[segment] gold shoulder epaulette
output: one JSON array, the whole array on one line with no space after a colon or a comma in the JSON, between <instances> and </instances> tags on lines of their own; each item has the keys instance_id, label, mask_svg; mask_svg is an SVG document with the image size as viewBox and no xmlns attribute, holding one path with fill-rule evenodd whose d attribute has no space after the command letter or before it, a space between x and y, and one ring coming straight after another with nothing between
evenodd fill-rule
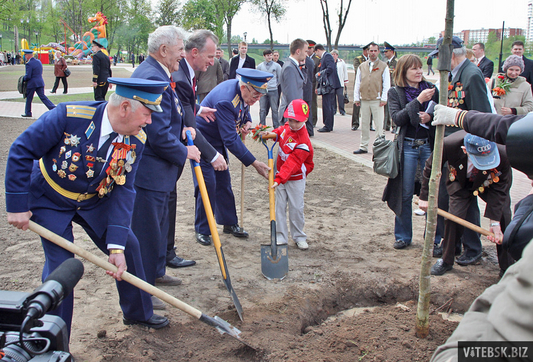
<instances>
[{"instance_id":1,"label":"gold shoulder epaulette","mask_svg":"<svg viewBox=\"0 0 533 362\"><path fill-rule=\"evenodd\" d=\"M239 97L238 93L232 101L233 106L234 104L234 108L235 108L239 105L240 101L240 95Z\"/></svg>"},{"instance_id":2,"label":"gold shoulder epaulette","mask_svg":"<svg viewBox=\"0 0 533 362\"><path fill-rule=\"evenodd\" d=\"M67 112L67 117L75 117L88 119L92 119L96 111L96 108L94 107L79 105L68 105L66 106Z\"/></svg>"},{"instance_id":3,"label":"gold shoulder epaulette","mask_svg":"<svg viewBox=\"0 0 533 362\"><path fill-rule=\"evenodd\" d=\"M136 138L140 140L144 145L145 143L147 138L146 133L142 130L136 135L135 136Z\"/></svg>"}]
</instances>

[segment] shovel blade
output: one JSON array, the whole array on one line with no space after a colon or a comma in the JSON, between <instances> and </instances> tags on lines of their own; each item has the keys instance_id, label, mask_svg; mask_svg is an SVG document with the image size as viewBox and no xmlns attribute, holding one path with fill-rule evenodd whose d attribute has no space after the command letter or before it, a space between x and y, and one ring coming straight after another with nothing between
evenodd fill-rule
<instances>
[{"instance_id":1,"label":"shovel blade","mask_svg":"<svg viewBox=\"0 0 533 362\"><path fill-rule=\"evenodd\" d=\"M277 245L275 255L273 252L271 245L261 245L261 267L262 273L266 278L270 280L274 279L278 279L282 280L287 275L289 270L288 259L288 245Z\"/></svg>"}]
</instances>

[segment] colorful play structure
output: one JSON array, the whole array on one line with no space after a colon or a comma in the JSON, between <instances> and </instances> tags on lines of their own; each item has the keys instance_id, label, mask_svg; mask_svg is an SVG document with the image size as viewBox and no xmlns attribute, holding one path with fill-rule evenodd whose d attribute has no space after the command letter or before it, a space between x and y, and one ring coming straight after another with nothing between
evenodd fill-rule
<instances>
[{"instance_id":1,"label":"colorful play structure","mask_svg":"<svg viewBox=\"0 0 533 362\"><path fill-rule=\"evenodd\" d=\"M30 45L26 39L21 39L21 49L32 49L37 52L37 56L43 64L49 64L49 54L58 50L65 54L79 60L88 56L91 52L91 47L92 41L96 39L101 44L107 49L108 43L106 30L107 18L101 12L97 12L95 16L87 18L89 23L97 23L90 30L84 33L81 37L74 32L63 19L58 20L63 24L65 32L65 42L59 43L51 42L45 45L32 44ZM82 40L76 42L73 46L66 49L67 36L66 32L67 27L75 36L75 37ZM107 51L105 48L103 52L108 55Z\"/></svg>"}]
</instances>

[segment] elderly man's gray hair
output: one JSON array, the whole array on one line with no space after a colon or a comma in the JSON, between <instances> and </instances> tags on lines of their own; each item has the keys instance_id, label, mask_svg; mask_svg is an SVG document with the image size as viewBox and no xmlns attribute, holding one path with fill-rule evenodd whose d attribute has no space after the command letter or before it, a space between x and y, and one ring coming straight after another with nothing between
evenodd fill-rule
<instances>
[{"instance_id":1,"label":"elderly man's gray hair","mask_svg":"<svg viewBox=\"0 0 533 362\"><path fill-rule=\"evenodd\" d=\"M185 47L185 51L188 52L195 48L201 52L205 46L208 38L210 38L217 46L219 41L218 37L212 32L208 30L202 29L203 30L198 30L193 33L187 40Z\"/></svg>"},{"instance_id":2,"label":"elderly man's gray hair","mask_svg":"<svg viewBox=\"0 0 533 362\"><path fill-rule=\"evenodd\" d=\"M179 39L184 40L186 39L186 34L184 30L175 26L169 25L165 25L167 26L162 26L156 29L153 33L149 34L148 41L148 53L156 53L162 45L171 46L177 45Z\"/></svg>"},{"instance_id":3,"label":"elderly man's gray hair","mask_svg":"<svg viewBox=\"0 0 533 362\"><path fill-rule=\"evenodd\" d=\"M130 99L119 95L115 93L112 93L109 98L109 104L116 107L120 106L120 105L123 101L127 101L131 104L132 112L135 112L141 105L142 107L142 103L136 100Z\"/></svg>"},{"instance_id":4,"label":"elderly man's gray hair","mask_svg":"<svg viewBox=\"0 0 533 362\"><path fill-rule=\"evenodd\" d=\"M453 54L456 56L466 56L467 52L466 47L464 46L460 48L457 48L453 49Z\"/></svg>"}]
</instances>

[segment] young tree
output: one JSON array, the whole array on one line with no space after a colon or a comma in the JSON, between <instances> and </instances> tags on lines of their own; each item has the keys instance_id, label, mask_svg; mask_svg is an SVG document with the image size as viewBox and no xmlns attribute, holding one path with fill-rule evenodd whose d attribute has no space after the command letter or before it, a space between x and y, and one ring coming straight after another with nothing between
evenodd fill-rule
<instances>
[{"instance_id":1,"label":"young tree","mask_svg":"<svg viewBox=\"0 0 533 362\"><path fill-rule=\"evenodd\" d=\"M155 22L157 26L170 25L177 24L179 17L179 8L180 4L179 0L163 0L157 4L156 9L156 17Z\"/></svg>"},{"instance_id":2,"label":"young tree","mask_svg":"<svg viewBox=\"0 0 533 362\"><path fill-rule=\"evenodd\" d=\"M206 29L210 30L222 40L224 33L223 27L224 23L223 15L218 13L213 2L209 0L188 0L179 13L179 19L178 24L187 30L202 29Z\"/></svg>"},{"instance_id":3,"label":"young tree","mask_svg":"<svg viewBox=\"0 0 533 362\"><path fill-rule=\"evenodd\" d=\"M352 0L346 0L346 7L344 6L345 0L340 0L340 6L337 12L338 23L338 27L337 34L335 40L334 48L337 49L342 31L346 23L347 17L351 6ZM323 22L327 43L328 50L332 49L331 41L332 35L332 29L330 19L329 7L328 0L319 0L322 10L323 18Z\"/></svg>"},{"instance_id":4,"label":"young tree","mask_svg":"<svg viewBox=\"0 0 533 362\"><path fill-rule=\"evenodd\" d=\"M231 34L232 22L233 18L237 13L240 9L243 4L249 0L214 0L213 3L215 7L217 15L222 16L226 25L226 37L227 41L228 53L230 55L232 54L231 49Z\"/></svg>"},{"instance_id":5,"label":"young tree","mask_svg":"<svg viewBox=\"0 0 533 362\"><path fill-rule=\"evenodd\" d=\"M273 51L274 43L272 28L272 19L279 22L286 12L285 4L286 0L252 0L252 2L262 14L264 14L267 20L269 30L270 38L270 47Z\"/></svg>"}]
</instances>

